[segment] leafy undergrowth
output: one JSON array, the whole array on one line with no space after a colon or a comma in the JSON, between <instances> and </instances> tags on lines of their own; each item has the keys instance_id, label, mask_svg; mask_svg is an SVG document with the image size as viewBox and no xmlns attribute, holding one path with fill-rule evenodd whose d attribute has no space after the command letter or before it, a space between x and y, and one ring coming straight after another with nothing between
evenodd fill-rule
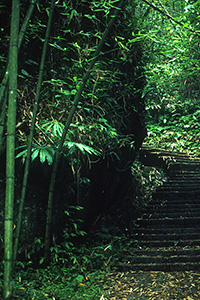
<instances>
[{"instance_id":1,"label":"leafy undergrowth","mask_svg":"<svg viewBox=\"0 0 200 300\"><path fill-rule=\"evenodd\" d=\"M119 272L112 270L107 267L84 273L77 269L70 268L66 266L62 266L58 265L52 265L44 269L35 269L19 270L15 275L13 282L14 291L13 292L13 299L28 300L32 299L37 300L65 300L69 299L118 300L140 299L141 300L151 299L168 300L174 299L179 300L195 300L200 299L200 272L190 271L169 272L153 271L147 272L139 271Z\"/></svg>"},{"instance_id":2,"label":"leafy undergrowth","mask_svg":"<svg viewBox=\"0 0 200 300\"><path fill-rule=\"evenodd\" d=\"M57 299L61 300L70 299L99 299L102 294L103 286L105 283L105 271L99 270L83 274L80 270L75 270L70 267L58 265L52 265L44 269L40 268L39 269L29 268L26 270L18 270L14 276L13 285L13 299L28 300L32 299L37 300L53 300ZM1 279L0 285L2 290L3 283Z\"/></svg>"},{"instance_id":3,"label":"leafy undergrowth","mask_svg":"<svg viewBox=\"0 0 200 300\"><path fill-rule=\"evenodd\" d=\"M31 300L29 299L42 300L53 300L58 299L62 300L69 299L99 299L102 292L103 286L105 282L105 272L100 270L96 270L96 271L85 274L74 271L70 268L59 266L60 265L54 266L53 265L45 269L29 269L26 271L21 271L16 274L14 284L14 296L18 299Z\"/></svg>"},{"instance_id":4,"label":"leafy undergrowth","mask_svg":"<svg viewBox=\"0 0 200 300\"><path fill-rule=\"evenodd\" d=\"M160 168L148 166L143 165L141 162L137 161L136 160L133 164L132 170L133 180L135 183L134 185L135 189L132 193L134 196L134 200L136 204L137 202L136 208L145 207L152 198L152 194L158 186L162 185L167 179L165 172Z\"/></svg>"},{"instance_id":5,"label":"leafy undergrowth","mask_svg":"<svg viewBox=\"0 0 200 300\"><path fill-rule=\"evenodd\" d=\"M164 119L157 124L149 123L147 127L147 136L145 142L150 146L165 149L179 151L186 151L190 154L196 156L200 156L199 144L200 140L200 125L199 120L200 112L198 109L195 113L189 114L178 118L174 118L170 121L165 121L168 123L162 122L166 120Z\"/></svg>"},{"instance_id":6,"label":"leafy undergrowth","mask_svg":"<svg viewBox=\"0 0 200 300\"><path fill-rule=\"evenodd\" d=\"M47 267L42 267L35 266L30 262L18 264L16 270L13 280L13 299L28 300L32 299L37 300L45 300L86 299L98 299L102 296L104 287L108 284L108 279L107 275L115 262L121 258L118 254L125 244L128 246L128 239L125 235L117 236L114 228L109 229L111 230L105 229L88 238L88 241L81 245L77 245L75 250L75 244L71 244L72 250L67 247L58 247L52 250L52 254L51 261L55 260ZM3 278L2 266L1 264L0 289L1 287L0 294L2 292Z\"/></svg>"}]
</instances>

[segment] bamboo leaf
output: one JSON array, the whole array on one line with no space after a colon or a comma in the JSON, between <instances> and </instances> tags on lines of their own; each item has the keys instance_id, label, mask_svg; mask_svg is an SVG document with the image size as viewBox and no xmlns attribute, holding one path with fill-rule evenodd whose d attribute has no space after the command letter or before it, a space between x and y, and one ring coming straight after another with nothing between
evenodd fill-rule
<instances>
[{"instance_id":1,"label":"bamboo leaf","mask_svg":"<svg viewBox=\"0 0 200 300\"><path fill-rule=\"evenodd\" d=\"M19 158L23 156L24 157L26 157L27 153L27 149L26 149L22 151L16 155L16 158Z\"/></svg>"},{"instance_id":2,"label":"bamboo leaf","mask_svg":"<svg viewBox=\"0 0 200 300\"><path fill-rule=\"evenodd\" d=\"M40 155L40 159L41 163L44 163L46 159L46 151L45 150L41 150L39 151Z\"/></svg>"},{"instance_id":3,"label":"bamboo leaf","mask_svg":"<svg viewBox=\"0 0 200 300\"><path fill-rule=\"evenodd\" d=\"M36 159L38 157L39 153L39 149L35 149L37 150L34 150L31 156L32 161Z\"/></svg>"}]
</instances>

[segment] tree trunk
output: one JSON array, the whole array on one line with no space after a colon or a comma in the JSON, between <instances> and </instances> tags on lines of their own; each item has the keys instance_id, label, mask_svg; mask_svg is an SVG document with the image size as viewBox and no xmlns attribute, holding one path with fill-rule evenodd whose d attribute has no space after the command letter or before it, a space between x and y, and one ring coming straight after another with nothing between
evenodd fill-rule
<instances>
[{"instance_id":1,"label":"tree trunk","mask_svg":"<svg viewBox=\"0 0 200 300\"><path fill-rule=\"evenodd\" d=\"M40 65L39 75L38 80L36 94L34 105L33 116L31 124L30 132L28 142L27 154L24 173L22 189L20 203L17 222L16 231L15 241L14 245L13 266L14 267L17 255L18 245L20 232L22 216L23 209L26 192L28 178L30 162L31 162L31 152L32 144L34 133L35 123L38 109L40 93L43 77L43 72L45 63L48 44L49 40L51 25L52 23L55 0L52 0L51 3L50 12L46 31L45 38L42 55Z\"/></svg>"},{"instance_id":2,"label":"tree trunk","mask_svg":"<svg viewBox=\"0 0 200 300\"><path fill-rule=\"evenodd\" d=\"M9 93L8 110L7 133L6 165L6 188L5 211L5 221L4 244L4 261L5 259L4 268L4 287L3 294L5 300L11 297L12 289L12 280L13 246L13 216L14 198L15 176L15 133L16 121L17 87L18 60L18 36L19 24L20 0L13 0L12 3L11 30L10 40L9 57Z\"/></svg>"},{"instance_id":3,"label":"tree trunk","mask_svg":"<svg viewBox=\"0 0 200 300\"><path fill-rule=\"evenodd\" d=\"M88 69L85 74L83 78L74 100L72 107L68 116L58 148L56 150L51 178L49 192L46 223L45 240L45 262L48 263L49 259L50 238L51 230L52 213L53 207L53 200L55 184L56 176L59 162L61 153L63 148L63 144L65 140L66 136L68 130L75 112L77 108L77 106L81 98L81 95L85 87L87 81L93 68L96 61L105 42L106 38L110 31L112 27L120 9L125 1L126 0L121 0L118 6L115 10L111 19L110 20L108 25L98 45L93 58L91 60Z\"/></svg>"}]
</instances>

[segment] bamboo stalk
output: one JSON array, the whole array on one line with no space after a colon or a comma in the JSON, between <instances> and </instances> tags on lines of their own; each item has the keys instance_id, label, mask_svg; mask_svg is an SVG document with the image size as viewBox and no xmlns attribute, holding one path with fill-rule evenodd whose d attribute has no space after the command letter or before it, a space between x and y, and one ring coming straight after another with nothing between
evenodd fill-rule
<instances>
[{"instance_id":1,"label":"bamboo stalk","mask_svg":"<svg viewBox=\"0 0 200 300\"><path fill-rule=\"evenodd\" d=\"M20 233L21 225L22 215L24 204L26 193L28 179L30 162L31 162L31 152L35 125L38 108L39 102L40 92L43 78L43 74L47 51L50 34L51 27L52 23L53 15L54 10L55 0L51 0L51 5L50 10L47 27L45 37L42 55L41 58L39 73L35 99L34 105L33 114L30 131L28 142L27 153L25 165L23 181L21 195L19 209L17 222L15 240L14 246L13 265L14 267L16 261L18 246Z\"/></svg>"},{"instance_id":2,"label":"bamboo stalk","mask_svg":"<svg viewBox=\"0 0 200 300\"><path fill-rule=\"evenodd\" d=\"M9 55L9 66L10 70L9 83L9 93L8 110L7 133L6 166L6 187L5 210L5 220L4 243L4 280L3 295L4 299L10 298L12 293L12 274L13 252L13 220L14 200L15 178L15 137L16 119L17 97L17 85L18 63L18 36L19 24L20 2L19 0L13 0L12 3L11 28L10 40Z\"/></svg>"},{"instance_id":3,"label":"bamboo stalk","mask_svg":"<svg viewBox=\"0 0 200 300\"><path fill-rule=\"evenodd\" d=\"M8 95L8 89L6 89L5 97L5 101L3 101L1 114L0 115L0 154L2 150L3 138L4 129L5 121L6 111L6 107Z\"/></svg>"},{"instance_id":4,"label":"bamboo stalk","mask_svg":"<svg viewBox=\"0 0 200 300\"><path fill-rule=\"evenodd\" d=\"M7 98L5 94L7 85L8 85L9 72L8 70L9 66L8 65L4 76L2 82L0 89L0 149L1 149L3 134L4 127L5 123L5 113ZM19 34L18 45L18 51L20 50L22 43L24 39L27 28L37 0L31 0L28 10L23 23Z\"/></svg>"}]
</instances>

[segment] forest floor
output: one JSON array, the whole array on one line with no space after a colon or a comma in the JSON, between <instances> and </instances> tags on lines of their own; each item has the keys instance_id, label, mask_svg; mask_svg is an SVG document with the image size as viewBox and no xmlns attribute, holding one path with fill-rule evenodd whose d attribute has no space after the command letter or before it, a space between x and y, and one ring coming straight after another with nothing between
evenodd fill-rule
<instances>
[{"instance_id":1,"label":"forest floor","mask_svg":"<svg viewBox=\"0 0 200 300\"><path fill-rule=\"evenodd\" d=\"M180 300L195 300L200 299L200 272L189 271L179 272L173 272L149 271L145 272L141 271L131 271L133 272L121 273L113 273L109 274L108 279L108 285L104 287L105 294L101 296L101 300L130 300L137 299L144 300L148 299L155 300L153 299L166 300Z\"/></svg>"}]
</instances>

